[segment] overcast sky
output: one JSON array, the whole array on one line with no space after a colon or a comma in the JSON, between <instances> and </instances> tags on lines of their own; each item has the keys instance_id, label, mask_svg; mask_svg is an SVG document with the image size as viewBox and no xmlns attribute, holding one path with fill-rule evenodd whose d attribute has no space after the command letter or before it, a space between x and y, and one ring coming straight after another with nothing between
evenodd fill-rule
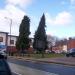
<instances>
[{"instance_id":1,"label":"overcast sky","mask_svg":"<svg viewBox=\"0 0 75 75\"><path fill-rule=\"evenodd\" d=\"M39 24L40 19L43 13L45 13L46 21L46 33L50 35L53 35L59 37L66 37L75 36L75 0L0 0L0 31L9 32L10 30L10 26L11 20L9 19L12 19L12 31L11 29L12 35L18 35L19 31L19 26L24 15L28 15L31 20L30 27L31 32L31 36L33 36Z\"/></svg>"}]
</instances>

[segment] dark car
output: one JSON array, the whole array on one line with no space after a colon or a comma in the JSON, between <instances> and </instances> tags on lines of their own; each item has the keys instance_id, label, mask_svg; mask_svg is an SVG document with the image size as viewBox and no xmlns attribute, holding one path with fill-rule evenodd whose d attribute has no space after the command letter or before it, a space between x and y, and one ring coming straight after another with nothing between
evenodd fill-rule
<instances>
[{"instance_id":1,"label":"dark car","mask_svg":"<svg viewBox=\"0 0 75 75\"><path fill-rule=\"evenodd\" d=\"M4 51L0 50L0 56L3 55L1 56L5 59L7 59L7 55L6 51Z\"/></svg>"},{"instance_id":2,"label":"dark car","mask_svg":"<svg viewBox=\"0 0 75 75\"><path fill-rule=\"evenodd\" d=\"M67 58L68 57L70 56L75 57L75 48L73 48L69 50L68 51L66 54Z\"/></svg>"},{"instance_id":3,"label":"dark car","mask_svg":"<svg viewBox=\"0 0 75 75\"><path fill-rule=\"evenodd\" d=\"M0 58L0 75L12 75L9 67L6 60L2 58Z\"/></svg>"}]
</instances>

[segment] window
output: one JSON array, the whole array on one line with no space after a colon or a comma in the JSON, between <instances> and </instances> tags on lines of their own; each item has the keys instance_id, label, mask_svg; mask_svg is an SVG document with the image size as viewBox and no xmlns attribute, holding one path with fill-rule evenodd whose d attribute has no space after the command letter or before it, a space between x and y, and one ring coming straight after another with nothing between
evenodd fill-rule
<instances>
[{"instance_id":1,"label":"window","mask_svg":"<svg viewBox=\"0 0 75 75\"><path fill-rule=\"evenodd\" d=\"M3 37L0 37L0 42L3 42Z\"/></svg>"},{"instance_id":2,"label":"window","mask_svg":"<svg viewBox=\"0 0 75 75\"><path fill-rule=\"evenodd\" d=\"M10 44L14 44L14 40L10 40Z\"/></svg>"}]
</instances>

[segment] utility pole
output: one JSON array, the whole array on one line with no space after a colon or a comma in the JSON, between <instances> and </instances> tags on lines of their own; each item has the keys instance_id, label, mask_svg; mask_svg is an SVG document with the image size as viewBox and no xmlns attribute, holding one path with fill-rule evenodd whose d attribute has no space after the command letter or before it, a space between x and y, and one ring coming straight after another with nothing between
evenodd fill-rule
<instances>
[{"instance_id":1,"label":"utility pole","mask_svg":"<svg viewBox=\"0 0 75 75\"><path fill-rule=\"evenodd\" d=\"M10 55L11 49L11 29L12 23L12 19L8 17L5 17L5 19L9 19L10 21L10 33L9 31L10 35L10 49L9 53Z\"/></svg>"}]
</instances>

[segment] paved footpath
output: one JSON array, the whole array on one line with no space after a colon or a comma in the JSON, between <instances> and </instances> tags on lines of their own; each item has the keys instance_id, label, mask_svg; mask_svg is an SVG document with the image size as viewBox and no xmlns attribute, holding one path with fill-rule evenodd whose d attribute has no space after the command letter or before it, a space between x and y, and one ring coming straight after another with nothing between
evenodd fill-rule
<instances>
[{"instance_id":1,"label":"paved footpath","mask_svg":"<svg viewBox=\"0 0 75 75\"><path fill-rule=\"evenodd\" d=\"M58 58L59 57L55 58L48 58L40 59L45 62L52 63L61 64L66 65L75 66L75 58L71 57L67 58L68 57L62 57ZM45 60L46 61L44 61L44 60Z\"/></svg>"},{"instance_id":2,"label":"paved footpath","mask_svg":"<svg viewBox=\"0 0 75 75\"><path fill-rule=\"evenodd\" d=\"M15 58L24 60L29 61L36 61L40 62L49 63L61 64L66 65L75 66L75 57L62 57L50 58L39 58L41 59L31 58L19 57L9 56L11 57L17 59Z\"/></svg>"}]
</instances>

